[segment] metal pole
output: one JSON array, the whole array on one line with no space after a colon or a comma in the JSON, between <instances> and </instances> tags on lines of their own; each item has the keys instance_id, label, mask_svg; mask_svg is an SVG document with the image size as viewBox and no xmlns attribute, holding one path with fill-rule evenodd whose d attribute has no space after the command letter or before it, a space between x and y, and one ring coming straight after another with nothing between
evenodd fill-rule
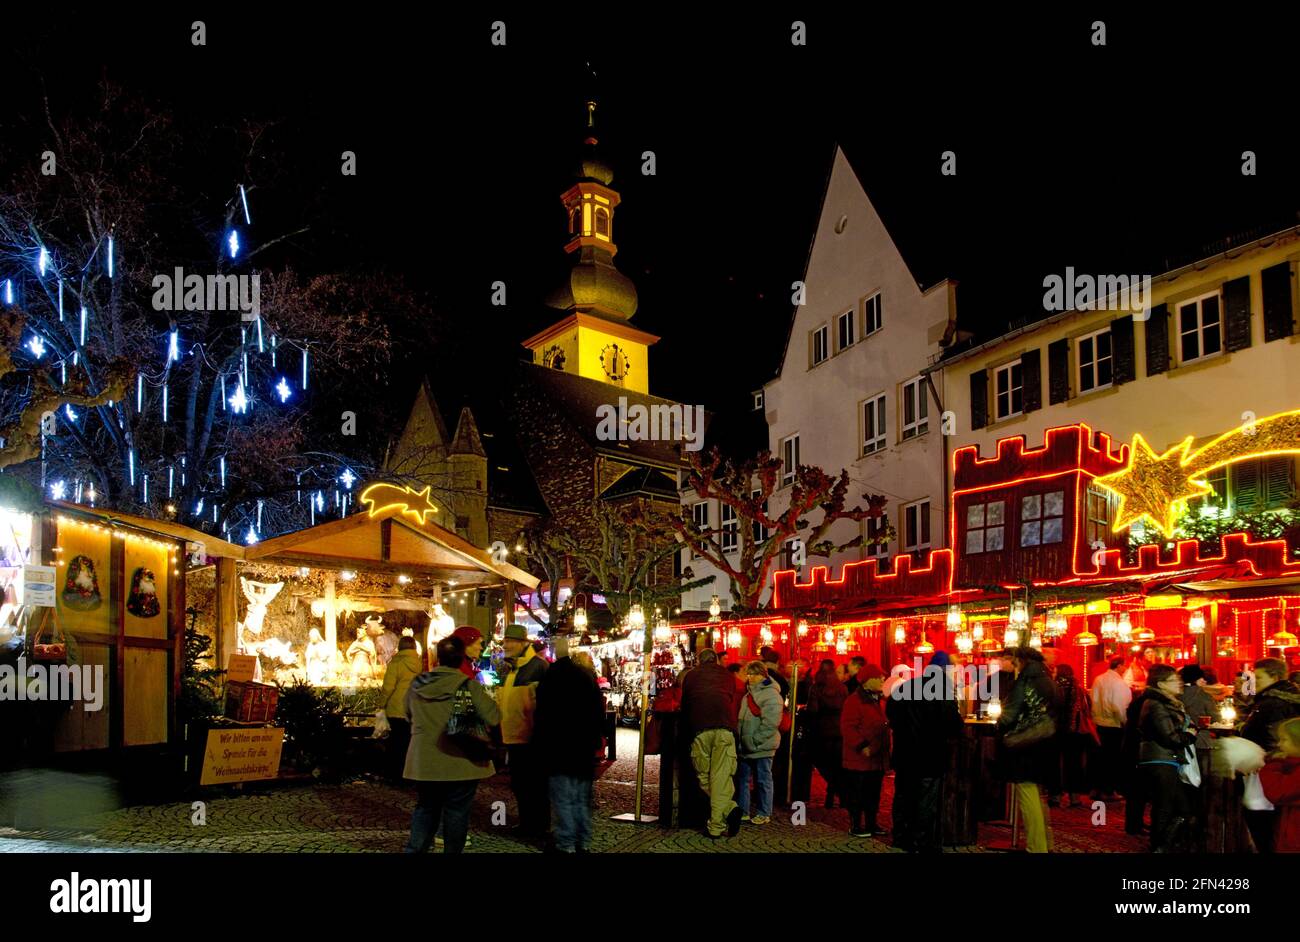
<instances>
[{"instance_id":1,"label":"metal pole","mask_svg":"<svg viewBox=\"0 0 1300 942\"><path fill-rule=\"evenodd\" d=\"M643 641L643 673L641 681L641 698L638 755L635 788L635 811L631 815L624 813L613 816L612 820L636 823L652 823L658 821L658 815L642 815L642 806L645 764L645 753L650 673L652 666L653 649L652 640L652 624L647 620L644 630ZM673 761L673 757L660 755L660 761Z\"/></svg>"},{"instance_id":2,"label":"metal pole","mask_svg":"<svg viewBox=\"0 0 1300 942\"><path fill-rule=\"evenodd\" d=\"M798 663L796 659L792 662L791 691L791 727L789 737L786 803L787 807L791 804L793 783L793 760L797 715L797 706Z\"/></svg>"}]
</instances>

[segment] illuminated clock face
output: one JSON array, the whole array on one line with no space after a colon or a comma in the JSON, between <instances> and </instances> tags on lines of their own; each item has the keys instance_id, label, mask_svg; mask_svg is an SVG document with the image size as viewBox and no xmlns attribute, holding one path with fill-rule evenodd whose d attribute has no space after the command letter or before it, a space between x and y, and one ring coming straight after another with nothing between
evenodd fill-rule
<instances>
[{"instance_id":1,"label":"illuminated clock face","mask_svg":"<svg viewBox=\"0 0 1300 942\"><path fill-rule=\"evenodd\" d=\"M616 381L621 381L626 377L629 367L627 353L616 344L610 344L603 349L601 356L601 361L604 371L609 379Z\"/></svg>"}]
</instances>

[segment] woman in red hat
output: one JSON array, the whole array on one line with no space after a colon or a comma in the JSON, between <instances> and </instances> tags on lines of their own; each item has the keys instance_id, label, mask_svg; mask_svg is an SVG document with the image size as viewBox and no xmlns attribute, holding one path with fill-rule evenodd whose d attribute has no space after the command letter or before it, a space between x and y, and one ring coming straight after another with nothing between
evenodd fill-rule
<instances>
[{"instance_id":1,"label":"woman in red hat","mask_svg":"<svg viewBox=\"0 0 1300 942\"><path fill-rule=\"evenodd\" d=\"M452 637L460 639L465 647L465 656L460 665L460 670L473 680L477 674L476 663L482 653L483 645L483 635L479 630L471 626L460 626L452 633Z\"/></svg>"},{"instance_id":2,"label":"woman in red hat","mask_svg":"<svg viewBox=\"0 0 1300 942\"><path fill-rule=\"evenodd\" d=\"M845 798L850 813L851 835L855 837L883 836L889 832L878 826L877 817L883 780L889 765L890 740L882 694L884 672L878 665L867 664L860 669L857 676L859 685L845 701L840 718L842 738L842 764L847 785Z\"/></svg>"}]
</instances>

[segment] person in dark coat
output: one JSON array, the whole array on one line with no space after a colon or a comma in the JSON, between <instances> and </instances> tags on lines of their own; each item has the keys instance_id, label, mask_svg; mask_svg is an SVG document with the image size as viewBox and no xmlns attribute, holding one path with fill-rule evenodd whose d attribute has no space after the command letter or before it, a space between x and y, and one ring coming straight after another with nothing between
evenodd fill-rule
<instances>
[{"instance_id":1,"label":"person in dark coat","mask_svg":"<svg viewBox=\"0 0 1300 942\"><path fill-rule=\"evenodd\" d=\"M1000 764L1005 779L1014 785L1017 803L1025 824L1026 848L1030 853L1046 853L1048 849L1047 831L1051 814L1045 811L1039 784L1052 782L1052 767L1059 757L1054 734L1037 742L1015 749L1005 747L1005 735L1033 727L1044 714L1057 722L1056 687L1045 668L1041 651L1027 646L1015 649L1012 661L1017 676L999 723L999 731L1003 736Z\"/></svg>"},{"instance_id":2,"label":"person in dark coat","mask_svg":"<svg viewBox=\"0 0 1300 942\"><path fill-rule=\"evenodd\" d=\"M547 670L538 685L533 739L547 774L553 821L554 848L561 853L589 853L592 837L591 811L596 764L604 730L604 700L593 673L566 655L557 659Z\"/></svg>"},{"instance_id":3,"label":"person in dark coat","mask_svg":"<svg viewBox=\"0 0 1300 942\"><path fill-rule=\"evenodd\" d=\"M1084 769L1095 746L1100 745L1092 715L1092 705L1088 691L1077 682L1072 665L1062 664L1057 667L1056 676L1058 717L1057 744L1060 756L1059 778L1052 796L1054 800L1060 798L1062 808L1069 806L1080 807L1087 788Z\"/></svg>"},{"instance_id":4,"label":"person in dark coat","mask_svg":"<svg viewBox=\"0 0 1300 942\"><path fill-rule=\"evenodd\" d=\"M1261 746L1268 755L1277 751L1277 727L1281 722L1300 715L1300 686L1289 679L1285 662L1277 658L1265 658L1255 663L1255 694L1247 717L1241 729L1241 736ZM1247 824L1258 853L1271 853L1277 824L1277 811L1245 810Z\"/></svg>"},{"instance_id":5,"label":"person in dark coat","mask_svg":"<svg viewBox=\"0 0 1300 942\"><path fill-rule=\"evenodd\" d=\"M828 659L822 661L809 693L807 712L815 724L813 747L813 763L826 784L825 809L833 808L835 796L842 793L841 780L841 767L843 744L840 727L841 712L848 695L837 674L834 662Z\"/></svg>"},{"instance_id":6,"label":"person in dark coat","mask_svg":"<svg viewBox=\"0 0 1300 942\"><path fill-rule=\"evenodd\" d=\"M697 666L687 673L682 683L680 714L690 746L690 755L701 789L709 798L710 814L706 830L710 837L735 836L739 831L743 813L735 799L735 776L738 765L736 742L739 697L733 675L719 664L716 652L705 648L699 653Z\"/></svg>"},{"instance_id":7,"label":"person in dark coat","mask_svg":"<svg viewBox=\"0 0 1300 942\"><path fill-rule=\"evenodd\" d=\"M1139 743L1138 764L1144 779L1145 790L1152 803L1151 852L1166 853L1184 850L1192 834L1195 812L1180 775L1180 769L1188 762L1187 749L1196 743L1196 732L1181 703L1183 682L1172 666L1158 663L1150 669L1138 721Z\"/></svg>"},{"instance_id":8,"label":"person in dark coat","mask_svg":"<svg viewBox=\"0 0 1300 942\"><path fill-rule=\"evenodd\" d=\"M850 818L850 835L856 837L884 836L889 833L878 825L877 817L883 780L889 765L890 736L881 693L885 673L878 665L864 665L859 671L855 691L846 700L841 714L842 760L845 799Z\"/></svg>"},{"instance_id":9,"label":"person in dark coat","mask_svg":"<svg viewBox=\"0 0 1300 942\"><path fill-rule=\"evenodd\" d=\"M848 662L848 677L845 682L846 695L851 696L858 688L860 683L858 676L863 668L866 666L866 660L861 656L855 656Z\"/></svg>"},{"instance_id":10,"label":"person in dark coat","mask_svg":"<svg viewBox=\"0 0 1300 942\"><path fill-rule=\"evenodd\" d=\"M947 673L948 659L946 652L938 651L920 676L893 686L886 707L887 720L893 737L891 758L895 771L895 790L892 812L894 833L893 845L909 852L937 853L941 851L942 780L948 766L952 741L960 734L962 723L952 679Z\"/></svg>"},{"instance_id":11,"label":"person in dark coat","mask_svg":"<svg viewBox=\"0 0 1300 942\"><path fill-rule=\"evenodd\" d=\"M1145 791L1145 784L1138 766L1138 757L1140 741L1139 721L1144 695L1136 695L1126 710L1119 766L1119 778L1124 783L1125 825L1126 833L1137 836L1145 832L1145 814L1149 799Z\"/></svg>"}]
</instances>

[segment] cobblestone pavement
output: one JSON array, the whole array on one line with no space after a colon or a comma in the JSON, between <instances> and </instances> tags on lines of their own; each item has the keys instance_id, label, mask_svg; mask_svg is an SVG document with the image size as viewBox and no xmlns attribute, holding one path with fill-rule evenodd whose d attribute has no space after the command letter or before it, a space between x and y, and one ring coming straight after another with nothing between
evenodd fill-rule
<instances>
[{"instance_id":1,"label":"cobblestone pavement","mask_svg":"<svg viewBox=\"0 0 1300 942\"><path fill-rule=\"evenodd\" d=\"M271 788L252 784L244 792L206 799L206 824L195 824L190 802L81 811L91 803L76 800L58 812L58 827L0 828L0 852L109 851L338 853L399 851L406 841L414 792L368 778L345 784ZM712 840L695 831L613 822L609 817L635 808L636 732L620 730L620 759L604 770L597 784L593 851L598 853L805 852L899 853L879 840L849 838L846 811L823 809L823 794L816 789L803 824L793 824L789 812L780 812L764 827L746 825L735 839ZM1109 808L1105 826L1092 826L1090 809L1052 810L1051 822L1057 852L1131 852L1145 850L1144 840L1124 834L1122 805ZM538 853L538 849L512 839L508 828L492 826L493 802L504 801L513 824L514 805L505 776L497 776L480 784L472 818L470 853ZM1008 827L981 826L979 844L948 851L977 854L1010 839ZM881 823L888 827L892 780L886 780ZM657 789L646 788L642 808L650 814L657 808ZM646 780L657 781L658 757L647 757Z\"/></svg>"}]
</instances>

